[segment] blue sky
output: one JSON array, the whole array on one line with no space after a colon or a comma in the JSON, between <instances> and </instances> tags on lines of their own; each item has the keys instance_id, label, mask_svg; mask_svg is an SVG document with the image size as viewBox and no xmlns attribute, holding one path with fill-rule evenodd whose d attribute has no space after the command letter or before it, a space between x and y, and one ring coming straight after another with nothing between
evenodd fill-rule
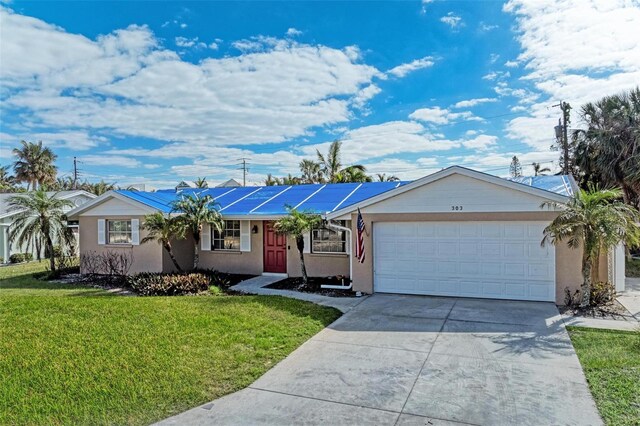
<instances>
[{"instance_id":1,"label":"blue sky","mask_svg":"<svg viewBox=\"0 0 640 426\"><path fill-rule=\"evenodd\" d=\"M11 150L21 139L40 140L56 149L61 174L71 173L73 155L78 157L83 176L93 181L103 179L124 184L148 182L160 187L204 175L213 183L242 177L237 164L241 157L249 159L249 183L260 182L268 174L296 173L300 159L315 157L315 149L325 150L333 139L342 139L345 163L362 163L373 173L387 173L411 180L455 163L501 175L507 174L510 158L518 154L527 173L533 160L555 169L558 153L549 151L559 111L551 106L563 99L577 106L607 94L630 89L640 82L640 4L637 0L587 1L512 0L506 3L497 1L309 2L2 2L0 34L0 164L11 162ZM581 125L575 113L573 127Z\"/></svg>"}]
</instances>

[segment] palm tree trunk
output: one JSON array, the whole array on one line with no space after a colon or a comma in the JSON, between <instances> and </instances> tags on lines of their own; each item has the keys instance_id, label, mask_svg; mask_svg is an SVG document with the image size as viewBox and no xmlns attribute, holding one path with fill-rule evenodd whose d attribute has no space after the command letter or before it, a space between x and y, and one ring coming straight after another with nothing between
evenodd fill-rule
<instances>
[{"instance_id":1,"label":"palm tree trunk","mask_svg":"<svg viewBox=\"0 0 640 426\"><path fill-rule=\"evenodd\" d=\"M580 305L581 309L589 306L590 302L590 295L592 280L592 254L585 250L582 261L582 267L583 283L581 287L582 297Z\"/></svg>"},{"instance_id":2,"label":"palm tree trunk","mask_svg":"<svg viewBox=\"0 0 640 426\"><path fill-rule=\"evenodd\" d=\"M167 243L163 245L165 249L168 253L178 273L179 272L183 272L182 269L178 263L172 250L172 247L170 243Z\"/></svg>"},{"instance_id":3,"label":"palm tree trunk","mask_svg":"<svg viewBox=\"0 0 640 426\"><path fill-rule=\"evenodd\" d=\"M48 234L47 233L46 240L47 250L49 251L50 257L50 266L51 272L55 272L56 268L55 263L55 257L53 253L54 249L52 240Z\"/></svg>"},{"instance_id":4,"label":"palm tree trunk","mask_svg":"<svg viewBox=\"0 0 640 426\"><path fill-rule=\"evenodd\" d=\"M198 269L199 259L199 249L198 247L199 243L196 243L194 247L194 265L193 263L194 270L196 270Z\"/></svg>"},{"instance_id":5,"label":"palm tree trunk","mask_svg":"<svg viewBox=\"0 0 640 426\"><path fill-rule=\"evenodd\" d=\"M296 237L296 244L299 252L300 258L302 277L302 282L303 286L307 286L308 282L308 278L306 268L304 257L304 240L303 236L300 235Z\"/></svg>"}]
</instances>

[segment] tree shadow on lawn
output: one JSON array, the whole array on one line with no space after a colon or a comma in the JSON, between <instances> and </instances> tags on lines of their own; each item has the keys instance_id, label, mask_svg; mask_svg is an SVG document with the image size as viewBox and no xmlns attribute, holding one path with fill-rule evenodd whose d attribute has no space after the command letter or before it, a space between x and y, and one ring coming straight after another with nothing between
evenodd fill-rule
<instances>
[{"instance_id":1,"label":"tree shadow on lawn","mask_svg":"<svg viewBox=\"0 0 640 426\"><path fill-rule=\"evenodd\" d=\"M282 296L250 295L239 295L227 296L231 298L240 298L251 297L257 302L271 309L275 309L283 311L295 316L300 317L310 318L321 322L325 327L330 325L343 314L337 309L320 305L314 303L286 297Z\"/></svg>"}]
</instances>

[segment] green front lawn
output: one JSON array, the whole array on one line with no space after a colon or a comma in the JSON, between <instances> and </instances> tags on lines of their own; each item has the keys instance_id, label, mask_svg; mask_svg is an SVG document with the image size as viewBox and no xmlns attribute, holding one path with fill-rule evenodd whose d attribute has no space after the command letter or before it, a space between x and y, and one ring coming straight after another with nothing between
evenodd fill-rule
<instances>
[{"instance_id":1,"label":"green front lawn","mask_svg":"<svg viewBox=\"0 0 640 426\"><path fill-rule=\"evenodd\" d=\"M0 268L0 424L148 424L247 386L302 343L338 317L336 310L282 297L236 296L135 297L113 296L97 289L41 282L31 278L30 273L44 269L45 264L32 263Z\"/></svg>"},{"instance_id":2,"label":"green front lawn","mask_svg":"<svg viewBox=\"0 0 640 426\"><path fill-rule=\"evenodd\" d=\"M640 417L640 332L630 332L573 327L569 327L569 333L581 363L591 390L601 415L606 423L610 425L638 425Z\"/></svg>"}]
</instances>

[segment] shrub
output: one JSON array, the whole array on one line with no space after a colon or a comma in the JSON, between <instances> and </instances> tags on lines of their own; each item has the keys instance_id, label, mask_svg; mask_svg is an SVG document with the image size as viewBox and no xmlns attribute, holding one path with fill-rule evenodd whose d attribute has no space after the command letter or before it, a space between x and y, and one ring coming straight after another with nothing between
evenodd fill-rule
<instances>
[{"instance_id":1,"label":"shrub","mask_svg":"<svg viewBox=\"0 0 640 426\"><path fill-rule=\"evenodd\" d=\"M612 302L615 298L616 295L615 288L612 283L606 282L597 282L592 284L591 289L590 298L590 302L591 306L598 306L606 304Z\"/></svg>"},{"instance_id":2,"label":"shrub","mask_svg":"<svg viewBox=\"0 0 640 426\"><path fill-rule=\"evenodd\" d=\"M33 257L33 253L23 253L24 257L24 260L28 262L33 260L34 256Z\"/></svg>"},{"instance_id":3,"label":"shrub","mask_svg":"<svg viewBox=\"0 0 640 426\"><path fill-rule=\"evenodd\" d=\"M225 293L218 287L214 285L211 285L209 288L209 293L215 296L219 296Z\"/></svg>"},{"instance_id":4,"label":"shrub","mask_svg":"<svg viewBox=\"0 0 640 426\"><path fill-rule=\"evenodd\" d=\"M127 278L127 284L140 295L149 296L167 296L191 294L195 294L209 290L211 283L210 278L204 274L200 273L176 274L148 273L141 273Z\"/></svg>"},{"instance_id":5,"label":"shrub","mask_svg":"<svg viewBox=\"0 0 640 426\"><path fill-rule=\"evenodd\" d=\"M25 258L24 253L13 253L15 254L11 254L9 258L10 263L21 263L25 261Z\"/></svg>"},{"instance_id":6,"label":"shrub","mask_svg":"<svg viewBox=\"0 0 640 426\"><path fill-rule=\"evenodd\" d=\"M133 263L133 256L131 252L114 251L110 250L99 253L95 251L91 251L84 253L80 256L80 263L83 274L92 275L126 276Z\"/></svg>"}]
</instances>

